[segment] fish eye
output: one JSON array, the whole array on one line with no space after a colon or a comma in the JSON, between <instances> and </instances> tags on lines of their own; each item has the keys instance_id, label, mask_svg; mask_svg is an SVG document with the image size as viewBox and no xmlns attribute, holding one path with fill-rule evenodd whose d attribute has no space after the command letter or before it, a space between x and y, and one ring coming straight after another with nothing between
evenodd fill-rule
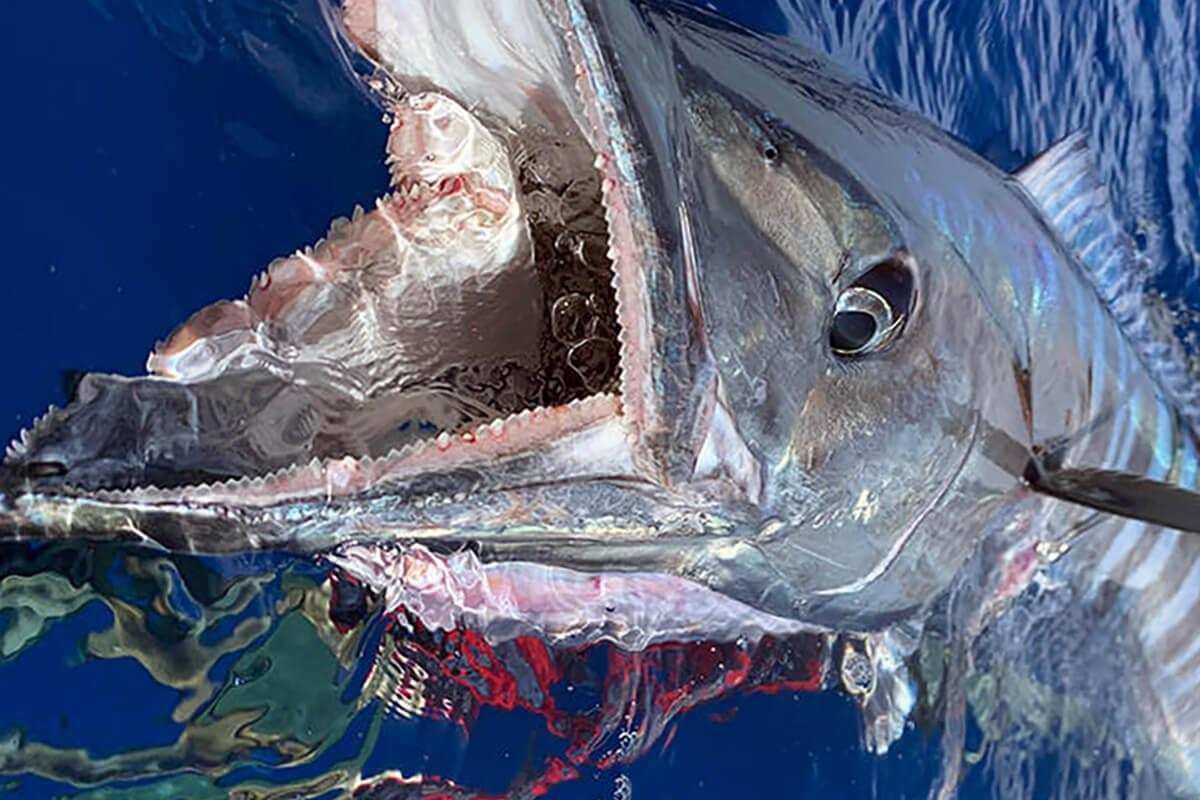
<instances>
[{"instance_id":1,"label":"fish eye","mask_svg":"<svg viewBox=\"0 0 1200 800\"><path fill-rule=\"evenodd\" d=\"M887 300L873 290L854 285L842 293L838 300L829 334L830 346L838 356L861 356L877 350L890 341L900 322Z\"/></svg>"},{"instance_id":2,"label":"fish eye","mask_svg":"<svg viewBox=\"0 0 1200 800\"><path fill-rule=\"evenodd\" d=\"M898 336L911 312L913 293L913 275L907 265L898 259L891 259L875 265L838 296L829 331L830 347L836 355L849 358L865 356L883 349Z\"/></svg>"}]
</instances>

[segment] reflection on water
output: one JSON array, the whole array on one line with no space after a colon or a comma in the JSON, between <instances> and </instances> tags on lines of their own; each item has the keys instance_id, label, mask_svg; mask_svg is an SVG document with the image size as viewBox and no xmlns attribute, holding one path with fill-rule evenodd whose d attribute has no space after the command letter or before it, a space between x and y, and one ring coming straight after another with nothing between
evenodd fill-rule
<instances>
[{"instance_id":1,"label":"reflection on water","mask_svg":"<svg viewBox=\"0 0 1200 800\"><path fill-rule=\"evenodd\" d=\"M62 686L65 695L43 694L19 704L19 714L5 714L0 771L44 778L61 787L93 788L76 796L129 798L233 796L243 798L318 797L354 789L407 787L421 796L478 797L474 790L456 786L469 740L485 709L527 715L544 731L492 791L527 796L598 771L616 771L658 745L679 714L718 698L755 692L806 692L820 689L827 673L828 643L823 635L757 642L670 644L631 654L608 645L554 649L533 636L492 644L470 630L430 631L402 611L384 616L371 596L351 578L309 562L278 557L189 558L111 547L8 548L0 588L5 658L0 673L5 686L21 685L21 675L40 674L39 685ZM80 702L79 691L108 696L120 709ZM150 741L138 741L137 722L152 722Z\"/></svg>"},{"instance_id":2,"label":"reflection on water","mask_svg":"<svg viewBox=\"0 0 1200 800\"><path fill-rule=\"evenodd\" d=\"M274 555L193 558L114 546L6 546L0 554L0 684L9 689L0 719L0 784L19 797L132 798L490 798L563 797L628 797L644 776L668 790L684 776L750 768L776 777L767 784L825 789L829 785L880 797L926 796L939 772L938 741L944 734L955 759L986 760L987 770L968 773L965 796L1005 789L1003 796L1035 796L1036 770L1065 770L1047 783L1090 797L1142 796L1162 789L1123 752L1124 717L1112 715L1128 663L1110 645L1116 635L1093 610L1059 592L1030 594L967 649L962 646L954 607L970 610L988 581L970 569L947 607L932 615L912 665L920 690L914 725L885 757L869 755L839 734L838 717L854 707L839 688L848 644L815 633L753 641L668 643L631 653L608 644L553 647L530 635L491 643L472 629L429 630L403 608L389 614L369 591L328 563ZM706 750L696 739L717 741L711 764L687 762ZM967 752L955 751L956 725L965 725ZM702 779L685 796L708 796Z\"/></svg>"}]
</instances>

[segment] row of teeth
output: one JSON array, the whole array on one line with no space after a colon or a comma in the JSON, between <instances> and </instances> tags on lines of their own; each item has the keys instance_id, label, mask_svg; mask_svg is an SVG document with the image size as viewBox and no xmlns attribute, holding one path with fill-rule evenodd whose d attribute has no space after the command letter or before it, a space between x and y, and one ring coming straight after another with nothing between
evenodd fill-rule
<instances>
[{"instance_id":1,"label":"row of teeth","mask_svg":"<svg viewBox=\"0 0 1200 800\"><path fill-rule=\"evenodd\" d=\"M423 199L428 195L432 195L434 187L427 183L420 181L406 181L397 186L395 191L378 199L376 203L377 208L381 208L389 202L399 199L407 201L413 201Z\"/></svg>"},{"instance_id":2,"label":"row of teeth","mask_svg":"<svg viewBox=\"0 0 1200 800\"><path fill-rule=\"evenodd\" d=\"M324 480L330 466L346 461L347 457L335 458L313 458L309 462L286 467L264 475L238 478L221 482L196 484L172 489L149 486L103 490L93 495L96 499L111 502L166 502L223 503L243 493L269 488L269 494L277 494L285 486L306 475L315 481ZM474 443L482 440L503 438L513 429L532 424L552 411L564 411L568 413L594 403L612 403L612 395L593 395L572 401L563 407L527 409L454 434L444 431L430 439L416 441L378 457L365 456L352 459L356 468L374 474L376 481L384 476L390 467L397 465L432 447L444 451L459 443Z\"/></svg>"},{"instance_id":3,"label":"row of teeth","mask_svg":"<svg viewBox=\"0 0 1200 800\"><path fill-rule=\"evenodd\" d=\"M291 257L300 257L306 259L313 259L323 246L329 241L338 241L344 238L343 229L359 222L367 213L361 205L355 205L350 217L339 217L332 221L327 235L319 239L315 242L297 250ZM266 288L270 282L270 273L275 266L286 261L288 257L280 257L271 261L267 268L256 275L251 280L250 292L243 297L245 301L256 288ZM378 206L382 201L377 201Z\"/></svg>"},{"instance_id":4,"label":"row of teeth","mask_svg":"<svg viewBox=\"0 0 1200 800\"><path fill-rule=\"evenodd\" d=\"M619 189L616 183L605 171L610 157L601 142L611 144L610 138L588 114L589 125L597 143L597 152L593 165L601 179L600 185L605 224L609 237L609 246L606 253L611 265L617 325L619 384L619 397L623 399L632 397L634 376L630 374L630 365L626 356L630 351L629 338L633 335L626 325L626 310L623 303L620 282L619 252L614 233L616 229L614 205L612 197ZM590 77L582 62L582 56L577 56L574 51L571 58L575 63L575 95L586 104ZM571 25L566 21L570 14L564 5L559 11L566 16L559 22L565 30L571 30ZM597 112L601 113L598 99L593 99ZM568 48L573 50L579 46L577 40L567 39L576 43L574 49L569 43Z\"/></svg>"},{"instance_id":5,"label":"row of teeth","mask_svg":"<svg viewBox=\"0 0 1200 800\"><path fill-rule=\"evenodd\" d=\"M60 413L60 409L54 405L50 405L45 413L38 417L26 428L22 429L18 435L7 447L5 453L5 461L10 462L22 458L27 454L29 446L35 432L48 423L52 418Z\"/></svg>"},{"instance_id":6,"label":"row of teeth","mask_svg":"<svg viewBox=\"0 0 1200 800\"><path fill-rule=\"evenodd\" d=\"M414 196L419 189L425 187L431 188L427 182L411 176L400 177L396 185L397 190L406 192L408 197ZM388 155L385 159L385 164L391 172L400 159L394 155Z\"/></svg>"},{"instance_id":7,"label":"row of teeth","mask_svg":"<svg viewBox=\"0 0 1200 800\"><path fill-rule=\"evenodd\" d=\"M328 240L338 240L342 228L358 222L367 214L361 205L356 205L350 218L341 217L332 221L328 235L296 251L295 256L311 260ZM391 193L375 200L376 208L385 214L387 204L397 199L415 201L433 193L434 187L427 183L419 181L404 181ZM256 288L264 288L269 284L271 267L287 259L279 258L274 261L264 270L252 279L251 292Z\"/></svg>"}]
</instances>

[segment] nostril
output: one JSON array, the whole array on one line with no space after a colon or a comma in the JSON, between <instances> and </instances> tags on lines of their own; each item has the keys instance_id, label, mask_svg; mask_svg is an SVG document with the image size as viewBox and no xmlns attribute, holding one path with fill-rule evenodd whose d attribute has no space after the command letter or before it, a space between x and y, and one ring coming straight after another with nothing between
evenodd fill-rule
<instances>
[{"instance_id":1,"label":"nostril","mask_svg":"<svg viewBox=\"0 0 1200 800\"><path fill-rule=\"evenodd\" d=\"M56 477L61 477L66 475L68 471L67 467L63 464L59 462L49 461L35 461L27 464L24 468L27 477L36 479Z\"/></svg>"}]
</instances>

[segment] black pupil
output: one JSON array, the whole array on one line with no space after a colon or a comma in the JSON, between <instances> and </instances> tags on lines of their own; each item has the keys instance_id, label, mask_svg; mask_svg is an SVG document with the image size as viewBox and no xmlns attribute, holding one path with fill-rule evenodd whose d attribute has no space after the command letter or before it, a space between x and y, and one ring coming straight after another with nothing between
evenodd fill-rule
<instances>
[{"instance_id":1,"label":"black pupil","mask_svg":"<svg viewBox=\"0 0 1200 800\"><path fill-rule=\"evenodd\" d=\"M835 351L844 352L854 352L863 348L872 338L876 332L876 323L874 318L871 314L860 311L843 311L834 315L833 324L830 333L830 344Z\"/></svg>"}]
</instances>

